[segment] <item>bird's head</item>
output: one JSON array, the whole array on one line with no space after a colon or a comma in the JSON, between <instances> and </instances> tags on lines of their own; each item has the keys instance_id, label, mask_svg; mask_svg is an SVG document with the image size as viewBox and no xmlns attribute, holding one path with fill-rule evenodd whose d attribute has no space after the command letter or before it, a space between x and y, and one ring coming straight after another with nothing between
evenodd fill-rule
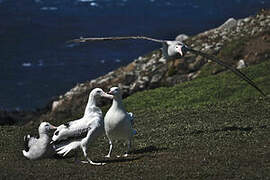
<instances>
[{"instance_id":1,"label":"bird's head","mask_svg":"<svg viewBox=\"0 0 270 180\"><path fill-rule=\"evenodd\" d=\"M103 97L112 99L112 95L106 93L100 88L96 88L92 90L90 94L90 96L93 96L95 98Z\"/></svg>"},{"instance_id":2,"label":"bird's head","mask_svg":"<svg viewBox=\"0 0 270 180\"><path fill-rule=\"evenodd\" d=\"M113 96L115 98L122 98L122 94L123 94L121 89L118 87L113 87L109 89L111 90L107 93Z\"/></svg>"},{"instance_id":3,"label":"bird's head","mask_svg":"<svg viewBox=\"0 0 270 180\"><path fill-rule=\"evenodd\" d=\"M187 51L187 47L183 42L179 41L165 41L163 44L162 50L163 54L166 59L171 59L180 58L184 56Z\"/></svg>"},{"instance_id":4,"label":"bird's head","mask_svg":"<svg viewBox=\"0 0 270 180\"><path fill-rule=\"evenodd\" d=\"M56 127L47 122L42 122L40 125L38 131L39 129L39 133L47 133L51 130L56 129Z\"/></svg>"}]
</instances>

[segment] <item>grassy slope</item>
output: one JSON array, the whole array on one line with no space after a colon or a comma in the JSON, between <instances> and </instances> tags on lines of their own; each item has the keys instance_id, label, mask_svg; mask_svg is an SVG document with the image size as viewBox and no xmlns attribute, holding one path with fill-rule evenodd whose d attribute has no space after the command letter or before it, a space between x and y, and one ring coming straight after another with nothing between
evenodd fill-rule
<instances>
[{"instance_id":1,"label":"grassy slope","mask_svg":"<svg viewBox=\"0 0 270 180\"><path fill-rule=\"evenodd\" d=\"M66 159L45 159L37 161L28 161L22 155L21 151L23 147L22 137L27 132L36 133L37 125L19 127L15 126L8 126L0 127L0 178L18 178L22 179L39 178L61 178L113 179L147 179L151 178L158 179L244 179L266 179L270 177L270 97L263 98L251 87L230 72L226 72L215 76L204 77L169 88L161 88L137 93L129 97L124 102L128 111L132 111L136 116L135 128L139 131L135 138L133 155L125 159L113 158L109 160L102 157L107 153L108 147L106 138L101 138L88 148L90 156L95 160L104 160L108 164L102 167L97 167L85 164L74 164L72 153ZM243 70L252 79L268 94L270 93L270 60L261 64L253 66ZM114 155L121 153L125 150L123 145L119 143L115 147ZM60 119L56 124L67 121ZM80 151L80 159L82 155Z\"/></svg>"}]
</instances>

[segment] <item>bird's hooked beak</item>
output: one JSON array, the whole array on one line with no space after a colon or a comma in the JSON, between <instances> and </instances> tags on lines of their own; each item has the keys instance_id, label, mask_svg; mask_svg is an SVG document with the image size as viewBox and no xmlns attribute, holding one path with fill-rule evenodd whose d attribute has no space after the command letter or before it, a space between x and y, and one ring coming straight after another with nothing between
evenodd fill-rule
<instances>
[{"instance_id":1,"label":"bird's hooked beak","mask_svg":"<svg viewBox=\"0 0 270 180\"><path fill-rule=\"evenodd\" d=\"M182 43L180 46L180 47L177 52L181 55L182 58L184 55L185 55L189 48L184 44Z\"/></svg>"},{"instance_id":2,"label":"bird's hooked beak","mask_svg":"<svg viewBox=\"0 0 270 180\"><path fill-rule=\"evenodd\" d=\"M53 130L58 128L52 125L50 125L50 129Z\"/></svg>"},{"instance_id":3,"label":"bird's hooked beak","mask_svg":"<svg viewBox=\"0 0 270 180\"><path fill-rule=\"evenodd\" d=\"M108 93L108 94L113 95L113 92L110 90Z\"/></svg>"},{"instance_id":4,"label":"bird's hooked beak","mask_svg":"<svg viewBox=\"0 0 270 180\"><path fill-rule=\"evenodd\" d=\"M181 46L178 51L178 52L181 56L181 58L184 54L182 50L184 46Z\"/></svg>"},{"instance_id":5,"label":"bird's hooked beak","mask_svg":"<svg viewBox=\"0 0 270 180\"><path fill-rule=\"evenodd\" d=\"M102 95L102 97L109 98L109 99L113 99L113 94L112 96L111 91L107 92L109 93L105 93L105 91Z\"/></svg>"}]
</instances>

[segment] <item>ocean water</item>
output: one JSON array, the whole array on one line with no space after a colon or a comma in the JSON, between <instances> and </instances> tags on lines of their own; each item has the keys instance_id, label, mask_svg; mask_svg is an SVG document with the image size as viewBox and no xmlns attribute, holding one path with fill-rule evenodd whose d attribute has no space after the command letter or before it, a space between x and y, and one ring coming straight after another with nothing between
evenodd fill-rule
<instances>
[{"instance_id":1,"label":"ocean water","mask_svg":"<svg viewBox=\"0 0 270 180\"><path fill-rule=\"evenodd\" d=\"M44 107L54 97L64 93L78 83L93 79L130 62L137 57L159 48L159 44L143 41L96 42L73 47L66 45L66 41L83 36L88 37L143 35L161 39L174 39L177 35L182 33L192 35L218 26L230 17L241 18L255 14L260 8L270 8L270 0L170 0L0 0L0 109L15 110L28 110Z\"/></svg>"}]
</instances>

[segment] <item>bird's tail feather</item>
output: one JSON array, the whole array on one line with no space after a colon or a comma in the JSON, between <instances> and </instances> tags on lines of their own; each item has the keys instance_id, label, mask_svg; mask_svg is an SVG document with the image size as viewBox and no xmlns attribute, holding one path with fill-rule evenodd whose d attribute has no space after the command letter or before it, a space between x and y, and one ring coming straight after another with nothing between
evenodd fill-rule
<instances>
[{"instance_id":1,"label":"bird's tail feather","mask_svg":"<svg viewBox=\"0 0 270 180\"><path fill-rule=\"evenodd\" d=\"M24 150L22 150L24 156L27 157L28 157L28 152L27 152Z\"/></svg>"},{"instance_id":2,"label":"bird's tail feather","mask_svg":"<svg viewBox=\"0 0 270 180\"><path fill-rule=\"evenodd\" d=\"M56 148L57 154L62 154L60 155L66 156L70 151L75 149L79 147L81 145L80 141L75 141L71 142L67 144L60 145Z\"/></svg>"}]
</instances>

